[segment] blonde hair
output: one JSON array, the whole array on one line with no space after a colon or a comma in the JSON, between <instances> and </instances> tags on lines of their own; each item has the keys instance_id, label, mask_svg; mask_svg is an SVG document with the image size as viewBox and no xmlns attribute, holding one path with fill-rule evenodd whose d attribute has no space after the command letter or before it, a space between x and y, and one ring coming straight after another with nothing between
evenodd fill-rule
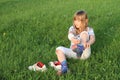
<instances>
[{"instance_id":1,"label":"blonde hair","mask_svg":"<svg viewBox=\"0 0 120 80\"><path fill-rule=\"evenodd\" d=\"M85 11L81 10L82 11L78 11L74 14L73 19L73 26L74 26L76 30L76 34L78 34L84 30L82 27L80 31L77 27L76 29L76 24L75 26L74 21L78 19L79 15L80 16L83 18L84 17L86 19L88 19L87 13ZM89 23L85 23L85 28L87 28L88 24Z\"/></svg>"}]
</instances>

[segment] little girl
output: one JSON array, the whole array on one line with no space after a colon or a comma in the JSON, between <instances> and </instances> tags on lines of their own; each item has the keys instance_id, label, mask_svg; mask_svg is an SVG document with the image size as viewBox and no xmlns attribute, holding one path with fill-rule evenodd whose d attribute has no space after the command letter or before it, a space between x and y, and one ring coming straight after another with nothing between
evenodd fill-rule
<instances>
[{"instance_id":1,"label":"little girl","mask_svg":"<svg viewBox=\"0 0 120 80\"><path fill-rule=\"evenodd\" d=\"M73 19L73 27L72 25L69 29L68 35L68 39L71 41L71 45L70 48L63 47L61 46L56 48L56 53L58 60L59 61L60 61L62 68L61 66L61 70L60 70L56 73L59 75L66 73L67 73L68 69L67 64L66 57L70 58L79 59L84 59L84 60L88 58L89 58L90 54L91 54L91 50L90 46L95 42L95 37L94 33L93 28L89 27L88 24L88 20L87 13L84 11L79 11L75 13Z\"/></svg>"}]
</instances>

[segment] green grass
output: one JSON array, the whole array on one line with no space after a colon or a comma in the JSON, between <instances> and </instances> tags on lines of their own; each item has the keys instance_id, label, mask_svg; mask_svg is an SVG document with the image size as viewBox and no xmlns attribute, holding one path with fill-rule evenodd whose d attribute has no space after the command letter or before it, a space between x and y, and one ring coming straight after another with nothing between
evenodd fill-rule
<instances>
[{"instance_id":1,"label":"green grass","mask_svg":"<svg viewBox=\"0 0 120 80\"><path fill-rule=\"evenodd\" d=\"M120 23L120 10L119 5L120 1L118 0L89 0L91 1L85 0L72 0L68 1L62 0L59 1L55 0L0 0L0 63L0 80L120 80L120 52L119 48L120 44L120 26L119 21ZM93 27L95 32L96 37L96 41L94 45L92 45L92 53L90 58L89 59L84 61L80 60L68 59L68 65L71 72L65 75L60 77L56 76L56 71L55 71L47 65L49 61L57 60L57 58L55 52L56 47L63 45L67 47L69 47L70 42L67 37L68 30L69 28L72 24L72 19L74 12L81 9L86 10L88 14L89 18L89 25ZM48 68L47 72L42 73L40 72L36 72L30 71L28 70L28 66L33 64L38 61L41 61L46 64Z\"/></svg>"}]
</instances>

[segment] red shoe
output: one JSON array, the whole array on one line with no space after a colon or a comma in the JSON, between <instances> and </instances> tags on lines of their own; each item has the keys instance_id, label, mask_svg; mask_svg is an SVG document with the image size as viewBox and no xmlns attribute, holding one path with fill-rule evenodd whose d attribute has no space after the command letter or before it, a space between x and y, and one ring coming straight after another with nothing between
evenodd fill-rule
<instances>
[{"instance_id":1,"label":"red shoe","mask_svg":"<svg viewBox=\"0 0 120 80\"><path fill-rule=\"evenodd\" d=\"M52 61L48 63L50 64L49 65L55 69L56 71L61 70L61 63L58 61Z\"/></svg>"},{"instance_id":2,"label":"red shoe","mask_svg":"<svg viewBox=\"0 0 120 80\"><path fill-rule=\"evenodd\" d=\"M57 67L57 65L61 65L62 64L58 61L54 61L54 63Z\"/></svg>"},{"instance_id":3,"label":"red shoe","mask_svg":"<svg viewBox=\"0 0 120 80\"><path fill-rule=\"evenodd\" d=\"M28 67L29 70L37 71L41 71L42 72L47 70L46 65L41 62L39 62L35 63L35 64Z\"/></svg>"},{"instance_id":4,"label":"red shoe","mask_svg":"<svg viewBox=\"0 0 120 80\"><path fill-rule=\"evenodd\" d=\"M45 65L41 62L37 62L36 65L41 68Z\"/></svg>"}]
</instances>

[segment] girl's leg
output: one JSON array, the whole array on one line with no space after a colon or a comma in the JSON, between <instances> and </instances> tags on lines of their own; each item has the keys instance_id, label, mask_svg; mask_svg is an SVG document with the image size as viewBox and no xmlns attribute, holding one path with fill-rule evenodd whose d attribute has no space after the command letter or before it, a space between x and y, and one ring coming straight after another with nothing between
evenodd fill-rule
<instances>
[{"instance_id":1,"label":"girl's leg","mask_svg":"<svg viewBox=\"0 0 120 80\"><path fill-rule=\"evenodd\" d=\"M61 46L57 48L56 49L56 54L58 59L61 63L62 66L61 71L58 71L58 75L63 74L61 73L66 73L68 69L67 64L66 57L71 58L77 59L76 53L71 50L73 49L67 48Z\"/></svg>"},{"instance_id":2,"label":"girl's leg","mask_svg":"<svg viewBox=\"0 0 120 80\"><path fill-rule=\"evenodd\" d=\"M67 64L67 62L63 51L59 49L56 49L56 53L58 60L59 62L60 60L61 66L62 66L60 71L57 72L58 75L61 75L62 73L66 73L68 69Z\"/></svg>"},{"instance_id":3,"label":"girl's leg","mask_svg":"<svg viewBox=\"0 0 120 80\"><path fill-rule=\"evenodd\" d=\"M85 50L83 52L83 53L80 58L80 59L84 60L88 58L90 56L91 52L90 46L88 47L86 47L85 43L86 45L86 43L89 39L89 37L88 32L84 31L80 34L81 42L82 45L83 43Z\"/></svg>"},{"instance_id":4,"label":"girl's leg","mask_svg":"<svg viewBox=\"0 0 120 80\"><path fill-rule=\"evenodd\" d=\"M83 46L86 47L86 44L85 46L86 42L90 39L89 38L88 32L84 31L80 34L81 44L85 45Z\"/></svg>"},{"instance_id":5,"label":"girl's leg","mask_svg":"<svg viewBox=\"0 0 120 80\"><path fill-rule=\"evenodd\" d=\"M59 61L62 62L67 59L65 57L65 56L63 52L64 51L58 50L56 50L56 54Z\"/></svg>"},{"instance_id":6,"label":"girl's leg","mask_svg":"<svg viewBox=\"0 0 120 80\"><path fill-rule=\"evenodd\" d=\"M78 59L77 55L76 54L72 49L61 46L59 47L57 47L56 50L56 54L58 58L59 61L61 62L65 60L66 60L66 56L68 58Z\"/></svg>"}]
</instances>

